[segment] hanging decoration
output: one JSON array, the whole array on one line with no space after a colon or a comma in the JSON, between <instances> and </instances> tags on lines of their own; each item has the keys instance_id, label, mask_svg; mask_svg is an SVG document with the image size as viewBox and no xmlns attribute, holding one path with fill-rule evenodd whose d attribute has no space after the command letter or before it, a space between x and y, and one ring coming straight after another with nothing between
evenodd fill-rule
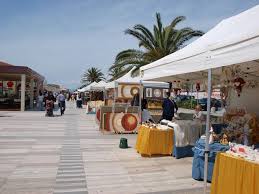
<instances>
[{"instance_id":1,"label":"hanging decoration","mask_svg":"<svg viewBox=\"0 0 259 194\"><path fill-rule=\"evenodd\" d=\"M228 68L225 67L222 72L221 76L220 77L221 84L220 85L224 87L225 87L229 86L231 82L230 80L232 79L231 76L231 72L230 68L226 67Z\"/></svg>"},{"instance_id":2,"label":"hanging decoration","mask_svg":"<svg viewBox=\"0 0 259 194\"><path fill-rule=\"evenodd\" d=\"M181 81L179 80L175 80L173 81L174 83L173 88L175 88L180 89L181 87Z\"/></svg>"},{"instance_id":3,"label":"hanging decoration","mask_svg":"<svg viewBox=\"0 0 259 194\"><path fill-rule=\"evenodd\" d=\"M242 89L246 82L245 82L243 78L239 77L233 80L234 88L236 91L238 95L239 98L242 91Z\"/></svg>"},{"instance_id":4,"label":"hanging decoration","mask_svg":"<svg viewBox=\"0 0 259 194\"><path fill-rule=\"evenodd\" d=\"M196 91L199 92L200 90L200 83L198 81L196 84Z\"/></svg>"},{"instance_id":5,"label":"hanging decoration","mask_svg":"<svg viewBox=\"0 0 259 194\"><path fill-rule=\"evenodd\" d=\"M258 82L254 80L250 80L246 82L246 87L249 88L256 88L258 86Z\"/></svg>"},{"instance_id":6,"label":"hanging decoration","mask_svg":"<svg viewBox=\"0 0 259 194\"><path fill-rule=\"evenodd\" d=\"M224 86L220 88L220 94L221 98L226 100L228 96L228 92L229 88Z\"/></svg>"},{"instance_id":7,"label":"hanging decoration","mask_svg":"<svg viewBox=\"0 0 259 194\"><path fill-rule=\"evenodd\" d=\"M175 95L180 95L181 91L181 88L174 88L173 90Z\"/></svg>"},{"instance_id":8,"label":"hanging decoration","mask_svg":"<svg viewBox=\"0 0 259 194\"><path fill-rule=\"evenodd\" d=\"M8 81L7 84L8 88L12 88L14 84L12 81Z\"/></svg>"},{"instance_id":9,"label":"hanging decoration","mask_svg":"<svg viewBox=\"0 0 259 194\"><path fill-rule=\"evenodd\" d=\"M231 75L232 79L240 78L245 77L245 74L241 69L240 65L236 65L238 66L234 66L233 68L230 68L231 72Z\"/></svg>"}]
</instances>

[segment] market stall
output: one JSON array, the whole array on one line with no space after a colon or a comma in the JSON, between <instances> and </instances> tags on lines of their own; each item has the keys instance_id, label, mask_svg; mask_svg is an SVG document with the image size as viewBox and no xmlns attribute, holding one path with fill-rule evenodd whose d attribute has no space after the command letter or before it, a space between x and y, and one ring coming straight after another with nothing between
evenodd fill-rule
<instances>
[{"instance_id":1,"label":"market stall","mask_svg":"<svg viewBox=\"0 0 259 194\"><path fill-rule=\"evenodd\" d=\"M98 82L94 82L81 89L78 90L79 93L84 93L85 96L88 96L86 108L86 113L89 114L96 114L97 110L100 106L104 105L105 95L105 88L106 82L102 81Z\"/></svg>"},{"instance_id":2,"label":"market stall","mask_svg":"<svg viewBox=\"0 0 259 194\"><path fill-rule=\"evenodd\" d=\"M202 82L207 85L207 91L208 95L207 104L206 131L206 142L204 154L205 155L204 170L204 180L205 182L204 193L206 193L206 188L209 146L209 133L211 124L210 119L211 97L212 85L220 85L222 96L229 100L230 105L227 102L227 108L231 108L231 101L233 97L228 95L234 91L237 98L241 97L244 86L248 87L255 88L259 80L259 56L258 52L259 48L259 27L258 22L252 19L259 17L259 6L256 6L236 16L224 20L204 35L184 48L174 53L141 68L143 80L166 81L171 82L175 80L185 81L190 80ZM242 128L242 134L235 137L240 137L241 143L245 143L245 135L258 134L258 125L251 129L248 122ZM254 108L250 109L247 105L243 116L253 114L255 109L259 110L258 103L254 103ZM235 128L240 124L234 122L232 129L235 135ZM228 135L223 133L222 140L228 140ZM229 174L233 173L230 169L225 169ZM250 103L246 101L243 105ZM249 140L247 143L250 144Z\"/></svg>"},{"instance_id":3,"label":"market stall","mask_svg":"<svg viewBox=\"0 0 259 194\"><path fill-rule=\"evenodd\" d=\"M134 133L138 130L138 125L141 121L141 115L140 106L132 106L131 102L134 96L141 91L143 86L145 93L144 98L146 98L149 103L148 105L150 108L151 115L160 119L162 112L161 110L162 106L162 100L166 91L168 91L169 84L162 82L147 81L147 82L140 83L140 77L131 77L132 72L135 68L135 67L126 74L120 78L112 82L106 83L105 87L106 93L106 97L105 106L101 106L99 112L97 112L100 123L100 128L103 132L122 133ZM124 115L128 115L127 117L128 121L132 121L134 127L129 130L124 127L123 121ZM151 100L155 100L160 101L160 106L159 106ZM137 121L137 125L135 127L135 121ZM114 120L115 118L116 122Z\"/></svg>"},{"instance_id":4,"label":"market stall","mask_svg":"<svg viewBox=\"0 0 259 194\"><path fill-rule=\"evenodd\" d=\"M140 93L140 88L141 90L141 94L143 98L147 100L148 106L147 106L150 113L153 118L156 122L161 118L162 112L162 102L165 97L166 92L168 92L169 84L164 82L154 81L141 81L141 77L140 76L134 77L131 76L133 70L134 72L135 67L133 67L129 72L122 77L116 80L115 79L116 89L117 87L116 94L116 102L123 103L127 103L129 104L133 97L136 93Z\"/></svg>"},{"instance_id":5,"label":"market stall","mask_svg":"<svg viewBox=\"0 0 259 194\"><path fill-rule=\"evenodd\" d=\"M105 88L106 93L105 98L105 105L108 106L112 106L114 102L115 98L115 81L111 81L111 82L106 83Z\"/></svg>"},{"instance_id":6,"label":"market stall","mask_svg":"<svg viewBox=\"0 0 259 194\"><path fill-rule=\"evenodd\" d=\"M172 154L173 144L173 129L170 128L165 126L157 125L158 126L152 125L148 125L142 124L144 125L141 125L138 131L138 135L135 148L136 148L137 152L141 154L142 155L152 156L153 155L170 155Z\"/></svg>"}]
</instances>

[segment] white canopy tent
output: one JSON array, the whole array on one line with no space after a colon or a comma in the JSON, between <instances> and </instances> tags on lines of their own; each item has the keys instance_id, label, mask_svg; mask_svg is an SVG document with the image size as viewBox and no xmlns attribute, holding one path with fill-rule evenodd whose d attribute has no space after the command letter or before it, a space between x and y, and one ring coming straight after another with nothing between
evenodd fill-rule
<instances>
[{"instance_id":1,"label":"white canopy tent","mask_svg":"<svg viewBox=\"0 0 259 194\"><path fill-rule=\"evenodd\" d=\"M83 92L90 91L91 87L96 85L98 83L96 82L92 82L92 83L81 89L78 89L79 92Z\"/></svg>"},{"instance_id":2,"label":"white canopy tent","mask_svg":"<svg viewBox=\"0 0 259 194\"><path fill-rule=\"evenodd\" d=\"M246 70L249 73L253 73L254 76L258 76L259 58L259 22L254 18L259 18L259 6L256 6L238 15L225 19L204 35L184 48L176 52L150 64L141 68L143 76L143 80L167 81L193 79L201 79L208 76L208 95L207 110L206 133L205 163L204 172L204 193L206 193L207 170L208 160L208 141L210 125L210 121L211 83L213 76L217 81L217 75L220 75L223 67L238 64L242 67L249 66ZM159 74L156 72L162 72Z\"/></svg>"},{"instance_id":3,"label":"white canopy tent","mask_svg":"<svg viewBox=\"0 0 259 194\"><path fill-rule=\"evenodd\" d=\"M106 89L110 89L115 88L115 81L111 81L111 82L106 83L105 88Z\"/></svg>"},{"instance_id":4,"label":"white canopy tent","mask_svg":"<svg viewBox=\"0 0 259 194\"><path fill-rule=\"evenodd\" d=\"M140 83L142 80L140 76L132 77L132 72L136 67L134 66L129 72L120 78L114 81L116 87L116 84L123 83L140 84ZM142 83L144 87L154 87L165 88L169 88L169 84L165 82L155 81L143 81Z\"/></svg>"},{"instance_id":5,"label":"white canopy tent","mask_svg":"<svg viewBox=\"0 0 259 194\"><path fill-rule=\"evenodd\" d=\"M105 87L107 83L106 82L102 80L102 81L99 82L95 84L90 86L90 91L104 91L105 89Z\"/></svg>"}]
</instances>

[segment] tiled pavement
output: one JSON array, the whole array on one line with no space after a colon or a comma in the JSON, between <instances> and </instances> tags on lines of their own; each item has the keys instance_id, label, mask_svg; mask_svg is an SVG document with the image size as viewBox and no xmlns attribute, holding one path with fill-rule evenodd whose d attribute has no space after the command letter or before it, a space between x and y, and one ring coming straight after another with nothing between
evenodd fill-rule
<instances>
[{"instance_id":1,"label":"tiled pavement","mask_svg":"<svg viewBox=\"0 0 259 194\"><path fill-rule=\"evenodd\" d=\"M202 193L202 189L203 183L196 181L191 178L191 166L192 158L186 158L178 160L171 157L145 158L138 155L133 148L136 139L136 135L104 135L100 133L97 126L93 115L85 115L83 110L75 109L70 103L64 116L51 118L45 117L43 112L0 112L0 194L51 194L49 193L62 194L107 193L124 193L128 194L135 193L160 193L195 194ZM132 148L124 150L118 148L119 140L121 136L127 137Z\"/></svg>"},{"instance_id":2,"label":"tiled pavement","mask_svg":"<svg viewBox=\"0 0 259 194\"><path fill-rule=\"evenodd\" d=\"M80 138L79 138L77 122L75 122L75 118L72 117L67 120L68 121L66 125L65 132L64 141L61 150L60 160L56 180L56 184L54 188L54 194L61 194L65 193L70 194L87 194L86 182L86 178L84 169L84 165L82 157L82 154L80 146Z\"/></svg>"}]
</instances>

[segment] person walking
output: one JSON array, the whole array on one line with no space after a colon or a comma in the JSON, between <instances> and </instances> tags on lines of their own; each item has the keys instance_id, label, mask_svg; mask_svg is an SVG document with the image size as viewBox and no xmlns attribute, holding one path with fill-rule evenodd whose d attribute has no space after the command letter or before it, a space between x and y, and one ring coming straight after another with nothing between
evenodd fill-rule
<instances>
[{"instance_id":1,"label":"person walking","mask_svg":"<svg viewBox=\"0 0 259 194\"><path fill-rule=\"evenodd\" d=\"M58 102L61 114L62 116L64 114L65 110L65 99L66 99L63 93L63 91L61 91L59 95L57 97Z\"/></svg>"},{"instance_id":2,"label":"person walking","mask_svg":"<svg viewBox=\"0 0 259 194\"><path fill-rule=\"evenodd\" d=\"M77 108L82 108L82 99L81 94L79 94L77 99L76 102Z\"/></svg>"},{"instance_id":3,"label":"person walking","mask_svg":"<svg viewBox=\"0 0 259 194\"><path fill-rule=\"evenodd\" d=\"M38 101L38 109L39 111L43 111L43 105L44 97L41 91L39 92Z\"/></svg>"},{"instance_id":4,"label":"person walking","mask_svg":"<svg viewBox=\"0 0 259 194\"><path fill-rule=\"evenodd\" d=\"M48 92L46 97L44 98L45 104L46 113L45 116L53 117L54 116L53 112L54 108L54 103L56 100L52 93L53 92Z\"/></svg>"},{"instance_id":5,"label":"person walking","mask_svg":"<svg viewBox=\"0 0 259 194\"><path fill-rule=\"evenodd\" d=\"M166 93L167 97L164 100L162 105L163 109L162 118L163 119L171 121L173 119L175 110L176 110L177 113L178 108L176 104L172 98L171 99L170 92L168 92Z\"/></svg>"}]
</instances>

